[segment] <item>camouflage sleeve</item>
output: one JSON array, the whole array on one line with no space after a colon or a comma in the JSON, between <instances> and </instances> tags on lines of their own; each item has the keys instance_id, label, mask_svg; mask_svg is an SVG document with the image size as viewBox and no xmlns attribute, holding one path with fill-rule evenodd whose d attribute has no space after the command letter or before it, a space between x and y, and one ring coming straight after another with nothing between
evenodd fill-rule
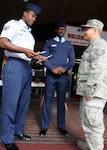
<instances>
[{"instance_id":1,"label":"camouflage sleeve","mask_svg":"<svg viewBox=\"0 0 107 150\"><path fill-rule=\"evenodd\" d=\"M90 70L89 72L88 81L87 79L86 84L85 91L86 95L93 96L94 96L94 93L97 88L97 85L101 83L105 75L105 68L107 71L107 48L103 46L100 45L99 47L97 46L93 47L91 54Z\"/></svg>"}]
</instances>

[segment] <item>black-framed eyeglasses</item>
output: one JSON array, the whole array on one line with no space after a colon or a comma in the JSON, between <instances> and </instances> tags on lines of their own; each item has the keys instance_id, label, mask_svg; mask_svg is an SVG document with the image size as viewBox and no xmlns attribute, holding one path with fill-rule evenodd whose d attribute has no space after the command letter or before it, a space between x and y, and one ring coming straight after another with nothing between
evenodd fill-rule
<instances>
[{"instance_id":1,"label":"black-framed eyeglasses","mask_svg":"<svg viewBox=\"0 0 107 150\"><path fill-rule=\"evenodd\" d=\"M82 27L81 30L81 32L84 32L90 29L92 29L92 27Z\"/></svg>"}]
</instances>

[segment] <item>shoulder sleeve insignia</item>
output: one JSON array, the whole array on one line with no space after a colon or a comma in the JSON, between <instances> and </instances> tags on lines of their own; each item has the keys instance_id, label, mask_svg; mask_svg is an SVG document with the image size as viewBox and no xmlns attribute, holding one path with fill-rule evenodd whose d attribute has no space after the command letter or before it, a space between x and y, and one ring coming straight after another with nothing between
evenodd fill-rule
<instances>
[{"instance_id":1,"label":"shoulder sleeve insignia","mask_svg":"<svg viewBox=\"0 0 107 150\"><path fill-rule=\"evenodd\" d=\"M4 31L8 30L10 27L10 25L5 25L3 28Z\"/></svg>"},{"instance_id":2,"label":"shoulder sleeve insignia","mask_svg":"<svg viewBox=\"0 0 107 150\"><path fill-rule=\"evenodd\" d=\"M95 53L96 56L101 56L105 54L105 49L99 49L101 50L96 50Z\"/></svg>"}]
</instances>

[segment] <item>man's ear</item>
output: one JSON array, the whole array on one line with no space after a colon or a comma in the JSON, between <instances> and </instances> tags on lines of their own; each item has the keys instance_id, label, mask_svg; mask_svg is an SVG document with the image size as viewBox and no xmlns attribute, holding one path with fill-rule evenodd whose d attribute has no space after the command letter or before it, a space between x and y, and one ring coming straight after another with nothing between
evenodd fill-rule
<instances>
[{"instance_id":1,"label":"man's ear","mask_svg":"<svg viewBox=\"0 0 107 150\"><path fill-rule=\"evenodd\" d=\"M26 16L27 12L28 11L24 11L23 14L23 16Z\"/></svg>"}]
</instances>

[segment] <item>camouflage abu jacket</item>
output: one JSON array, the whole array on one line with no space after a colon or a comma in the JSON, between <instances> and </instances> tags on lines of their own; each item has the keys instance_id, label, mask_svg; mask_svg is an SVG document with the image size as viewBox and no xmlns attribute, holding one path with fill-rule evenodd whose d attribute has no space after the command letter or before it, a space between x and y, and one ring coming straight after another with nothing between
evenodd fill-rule
<instances>
[{"instance_id":1,"label":"camouflage abu jacket","mask_svg":"<svg viewBox=\"0 0 107 150\"><path fill-rule=\"evenodd\" d=\"M107 42L103 39L99 37L93 41L93 42L89 44L88 48L84 51L81 62L79 66L77 78L77 86L76 93L77 95L86 96L92 96L101 98L106 99L107 99Z\"/></svg>"}]
</instances>

